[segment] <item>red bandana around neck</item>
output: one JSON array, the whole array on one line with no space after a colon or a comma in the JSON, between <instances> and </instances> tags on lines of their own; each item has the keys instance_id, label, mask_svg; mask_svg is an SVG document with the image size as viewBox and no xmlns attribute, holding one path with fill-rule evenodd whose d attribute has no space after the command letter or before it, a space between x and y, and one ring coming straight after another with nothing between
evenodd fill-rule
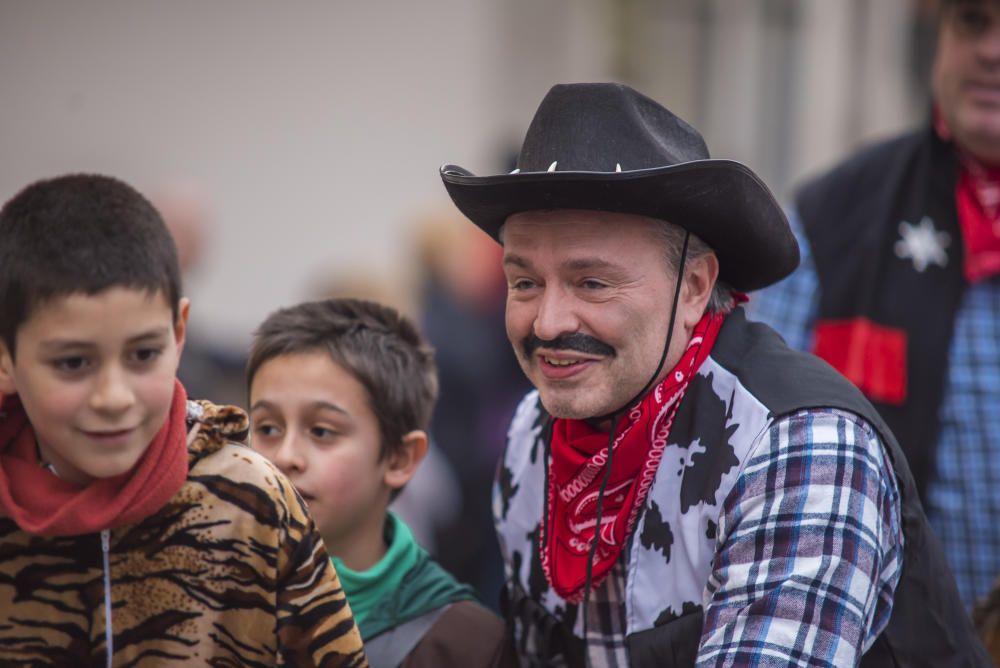
<instances>
[{"instance_id":1,"label":"red bandana around neck","mask_svg":"<svg viewBox=\"0 0 1000 668\"><path fill-rule=\"evenodd\" d=\"M188 472L186 413L187 396L182 384L176 382L168 418L132 470L118 476L96 480L82 488L60 478L38 462L34 431L16 395L2 397L0 404L0 510L13 519L22 530L35 535L56 536L81 535L119 527L142 520L161 509L184 483Z\"/></svg>"},{"instance_id":2,"label":"red bandana around neck","mask_svg":"<svg viewBox=\"0 0 1000 668\"><path fill-rule=\"evenodd\" d=\"M656 473L676 413L690 381L710 352L724 320L725 314L705 314L695 327L688 347L676 366L621 419L614 442L612 471L603 497L600 537L592 569L592 587L596 588L609 573L630 535ZM596 429L583 420L554 419L551 441L551 461L548 478L548 514L540 544L542 566L548 582L561 597L570 602L583 600L589 550L596 533L597 499L607 460L609 434Z\"/></svg>"},{"instance_id":3,"label":"red bandana around neck","mask_svg":"<svg viewBox=\"0 0 1000 668\"><path fill-rule=\"evenodd\" d=\"M957 215L963 239L964 253L964 275L971 284L1000 273L1000 168L987 166L957 144L960 167L955 192ZM953 133L943 117L935 108L934 119L935 130L940 138L947 141L954 141Z\"/></svg>"}]
</instances>

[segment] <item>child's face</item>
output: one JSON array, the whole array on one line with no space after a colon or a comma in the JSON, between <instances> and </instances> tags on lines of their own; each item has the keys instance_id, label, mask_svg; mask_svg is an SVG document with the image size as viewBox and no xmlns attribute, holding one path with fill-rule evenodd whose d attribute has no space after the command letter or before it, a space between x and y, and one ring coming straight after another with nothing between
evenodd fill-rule
<instances>
[{"instance_id":1,"label":"child's face","mask_svg":"<svg viewBox=\"0 0 1000 668\"><path fill-rule=\"evenodd\" d=\"M391 491L385 481L388 462L379 457L381 440L378 422L370 406L366 390L355 377L333 361L325 350L281 355L261 364L250 384L252 447L270 459L287 475L305 501L331 554L339 556L352 541L381 534Z\"/></svg>"},{"instance_id":2,"label":"child's face","mask_svg":"<svg viewBox=\"0 0 1000 668\"><path fill-rule=\"evenodd\" d=\"M164 294L114 286L95 295L77 294L54 298L39 305L17 332L15 358L0 341L0 393L18 395L33 427L42 458L54 466L59 476L80 485L130 471L166 420L174 391L174 383L185 331L188 308L187 300L181 300L177 323Z\"/></svg>"}]
</instances>

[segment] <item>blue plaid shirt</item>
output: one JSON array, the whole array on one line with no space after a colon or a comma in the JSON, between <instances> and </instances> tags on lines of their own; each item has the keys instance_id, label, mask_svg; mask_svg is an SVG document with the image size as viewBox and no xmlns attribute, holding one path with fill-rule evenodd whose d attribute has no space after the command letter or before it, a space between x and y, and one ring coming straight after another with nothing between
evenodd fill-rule
<instances>
[{"instance_id":1,"label":"blue plaid shirt","mask_svg":"<svg viewBox=\"0 0 1000 668\"><path fill-rule=\"evenodd\" d=\"M925 509L932 527L941 540L964 602L969 606L987 594L1000 572L1000 447L995 440L1000 434L1000 277L993 277L965 288L957 314L950 351L946 390L940 412L940 427L934 474L929 483ZM747 307L749 317L766 322L776 329L791 347L810 351L818 301L818 287L815 269L796 214L792 212L790 222L800 241L802 260L800 268L783 282L754 295Z\"/></svg>"},{"instance_id":2,"label":"blue plaid shirt","mask_svg":"<svg viewBox=\"0 0 1000 668\"><path fill-rule=\"evenodd\" d=\"M760 437L725 505L718 527L720 544L704 594L705 619L697 659L697 667L769 665L812 667L856 666L889 621L902 567L903 536L900 520L900 499L892 469L876 431L854 414L827 409L805 410L775 421ZM623 668L628 665L625 637L625 572L620 561L589 602L587 644L593 668Z\"/></svg>"}]
</instances>

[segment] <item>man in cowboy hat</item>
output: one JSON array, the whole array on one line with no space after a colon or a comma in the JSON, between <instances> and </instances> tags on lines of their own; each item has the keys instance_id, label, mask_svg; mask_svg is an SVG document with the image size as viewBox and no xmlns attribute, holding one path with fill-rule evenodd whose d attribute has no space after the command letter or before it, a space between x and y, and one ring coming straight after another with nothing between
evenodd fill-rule
<instances>
[{"instance_id":1,"label":"man in cowboy hat","mask_svg":"<svg viewBox=\"0 0 1000 668\"><path fill-rule=\"evenodd\" d=\"M799 250L785 218L767 188L745 165L710 158L700 134L668 110L628 87L615 84L555 85L536 111L513 174L481 177L449 164L440 174L457 208L504 246L503 266L508 280L507 333L525 373L536 388L521 403L513 420L495 491L495 519L508 571L503 604L517 650L527 665L857 665L988 665L919 506L913 482L891 433L858 390L821 361L789 349L771 329L744 319L742 293L776 282L796 268Z\"/></svg>"}]
</instances>

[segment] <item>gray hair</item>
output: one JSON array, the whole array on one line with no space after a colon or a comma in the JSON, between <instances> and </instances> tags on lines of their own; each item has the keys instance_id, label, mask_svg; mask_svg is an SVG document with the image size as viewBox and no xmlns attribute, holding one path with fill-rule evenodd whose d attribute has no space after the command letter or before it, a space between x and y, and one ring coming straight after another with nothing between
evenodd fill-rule
<instances>
[{"instance_id":1,"label":"gray hair","mask_svg":"<svg viewBox=\"0 0 1000 668\"><path fill-rule=\"evenodd\" d=\"M649 218L650 222L654 223L656 232L662 243L665 257L668 267L672 272L677 273L685 234L685 230L678 225L657 219ZM706 306L706 311L710 313L727 313L735 307L734 289L722 280L716 280ZM685 264L695 259L714 253L713 249L696 235L691 232L689 240Z\"/></svg>"}]
</instances>

